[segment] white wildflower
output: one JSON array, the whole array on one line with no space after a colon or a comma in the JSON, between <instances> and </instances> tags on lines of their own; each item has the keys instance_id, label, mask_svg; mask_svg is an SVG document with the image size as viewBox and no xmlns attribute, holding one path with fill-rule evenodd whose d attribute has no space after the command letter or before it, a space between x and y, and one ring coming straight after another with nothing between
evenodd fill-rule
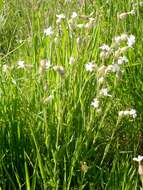
<instances>
[{"instance_id":1,"label":"white wildflower","mask_svg":"<svg viewBox=\"0 0 143 190\"><path fill-rule=\"evenodd\" d=\"M51 103L54 98L54 96L53 95L49 95L49 96L44 98L43 101L44 104Z\"/></svg>"},{"instance_id":2,"label":"white wildflower","mask_svg":"<svg viewBox=\"0 0 143 190\"><path fill-rule=\"evenodd\" d=\"M50 60L41 60L40 63L39 71L40 75L43 75L45 71L51 67L51 63Z\"/></svg>"},{"instance_id":3,"label":"white wildflower","mask_svg":"<svg viewBox=\"0 0 143 190\"><path fill-rule=\"evenodd\" d=\"M73 65L75 60L74 57L71 56L69 60L69 64L72 65Z\"/></svg>"},{"instance_id":4,"label":"white wildflower","mask_svg":"<svg viewBox=\"0 0 143 190\"><path fill-rule=\"evenodd\" d=\"M129 112L130 115L134 118L138 117L137 116L136 110L135 109L131 109Z\"/></svg>"},{"instance_id":5,"label":"white wildflower","mask_svg":"<svg viewBox=\"0 0 143 190\"><path fill-rule=\"evenodd\" d=\"M94 62L90 62L86 64L85 67L86 71L92 72L94 70L95 66L93 63Z\"/></svg>"},{"instance_id":6,"label":"white wildflower","mask_svg":"<svg viewBox=\"0 0 143 190\"><path fill-rule=\"evenodd\" d=\"M115 63L111 65L108 65L105 71L105 73L111 73L109 72L119 73L120 69L120 66L117 64Z\"/></svg>"},{"instance_id":7,"label":"white wildflower","mask_svg":"<svg viewBox=\"0 0 143 190\"><path fill-rule=\"evenodd\" d=\"M129 14L134 15L136 14L136 11L134 9L130 11Z\"/></svg>"},{"instance_id":8,"label":"white wildflower","mask_svg":"<svg viewBox=\"0 0 143 190\"><path fill-rule=\"evenodd\" d=\"M75 12L73 12L71 16L72 19L74 19L78 17L78 14Z\"/></svg>"},{"instance_id":9,"label":"white wildflower","mask_svg":"<svg viewBox=\"0 0 143 190\"><path fill-rule=\"evenodd\" d=\"M143 160L143 156L139 155L137 156L139 157L134 157L133 160L139 162L139 163Z\"/></svg>"},{"instance_id":10,"label":"white wildflower","mask_svg":"<svg viewBox=\"0 0 143 190\"><path fill-rule=\"evenodd\" d=\"M92 102L91 101L91 105L95 108L98 108L99 106L99 100L96 98L94 98Z\"/></svg>"},{"instance_id":11,"label":"white wildflower","mask_svg":"<svg viewBox=\"0 0 143 190\"><path fill-rule=\"evenodd\" d=\"M63 13L58 15L57 13L56 16L59 20L60 19L65 19L65 15Z\"/></svg>"},{"instance_id":12,"label":"white wildflower","mask_svg":"<svg viewBox=\"0 0 143 190\"><path fill-rule=\"evenodd\" d=\"M135 42L135 36L134 35L130 35L128 38L128 39L127 43L128 47L132 47Z\"/></svg>"},{"instance_id":13,"label":"white wildflower","mask_svg":"<svg viewBox=\"0 0 143 190\"><path fill-rule=\"evenodd\" d=\"M118 58L117 63L120 65L124 63L127 63L128 62L128 58L126 56L122 56Z\"/></svg>"},{"instance_id":14,"label":"white wildflower","mask_svg":"<svg viewBox=\"0 0 143 190\"><path fill-rule=\"evenodd\" d=\"M108 90L109 92L108 88L102 88L99 93L100 95L112 97L113 96L108 93Z\"/></svg>"},{"instance_id":15,"label":"white wildflower","mask_svg":"<svg viewBox=\"0 0 143 190\"><path fill-rule=\"evenodd\" d=\"M53 30L51 26L45 29L44 30L44 35L47 36L52 36L53 34Z\"/></svg>"},{"instance_id":16,"label":"white wildflower","mask_svg":"<svg viewBox=\"0 0 143 190\"><path fill-rule=\"evenodd\" d=\"M60 15L56 15L57 19L56 23L59 24L61 23L62 19L65 19L65 15L63 14L58 14Z\"/></svg>"},{"instance_id":17,"label":"white wildflower","mask_svg":"<svg viewBox=\"0 0 143 190\"><path fill-rule=\"evenodd\" d=\"M25 64L23 60L19 60L21 61L18 61L18 68L23 69L25 68Z\"/></svg>"},{"instance_id":18,"label":"white wildflower","mask_svg":"<svg viewBox=\"0 0 143 190\"><path fill-rule=\"evenodd\" d=\"M132 110L119 111L118 115L121 116L132 116L134 118L138 117L137 116L136 110L134 109L130 109Z\"/></svg>"},{"instance_id":19,"label":"white wildflower","mask_svg":"<svg viewBox=\"0 0 143 190\"><path fill-rule=\"evenodd\" d=\"M114 39L115 43L119 45L120 43L126 41L128 39L128 35L125 33L121 34L120 36L116 36Z\"/></svg>"},{"instance_id":20,"label":"white wildflower","mask_svg":"<svg viewBox=\"0 0 143 190\"><path fill-rule=\"evenodd\" d=\"M128 16L128 12L123 12L125 13L122 13L117 16L119 20L120 18L121 20L127 17Z\"/></svg>"},{"instance_id":21,"label":"white wildflower","mask_svg":"<svg viewBox=\"0 0 143 190\"><path fill-rule=\"evenodd\" d=\"M99 47L102 51L104 51L108 52L112 49L106 44L103 44L103 45Z\"/></svg>"}]
</instances>

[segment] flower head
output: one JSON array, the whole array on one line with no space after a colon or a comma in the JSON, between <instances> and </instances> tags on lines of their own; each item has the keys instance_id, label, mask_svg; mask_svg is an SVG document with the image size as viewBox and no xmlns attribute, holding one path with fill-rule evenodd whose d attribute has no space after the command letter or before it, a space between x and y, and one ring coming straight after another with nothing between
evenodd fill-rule
<instances>
[{"instance_id":1,"label":"flower head","mask_svg":"<svg viewBox=\"0 0 143 190\"><path fill-rule=\"evenodd\" d=\"M45 29L44 30L44 35L47 36L52 36L53 34L53 30L51 26Z\"/></svg>"},{"instance_id":2,"label":"flower head","mask_svg":"<svg viewBox=\"0 0 143 190\"><path fill-rule=\"evenodd\" d=\"M120 56L117 61L118 64L120 65L124 63L127 63L128 61L127 57L125 56Z\"/></svg>"},{"instance_id":3,"label":"flower head","mask_svg":"<svg viewBox=\"0 0 143 190\"><path fill-rule=\"evenodd\" d=\"M135 36L134 35L130 35L128 38L127 43L128 47L132 47L135 42Z\"/></svg>"},{"instance_id":4,"label":"flower head","mask_svg":"<svg viewBox=\"0 0 143 190\"><path fill-rule=\"evenodd\" d=\"M78 17L78 14L75 12L73 12L71 16L72 19L74 19Z\"/></svg>"},{"instance_id":5,"label":"flower head","mask_svg":"<svg viewBox=\"0 0 143 190\"><path fill-rule=\"evenodd\" d=\"M92 72L94 70L95 66L96 65L92 63L94 62L90 62L86 64L85 67L86 71Z\"/></svg>"},{"instance_id":6,"label":"flower head","mask_svg":"<svg viewBox=\"0 0 143 190\"><path fill-rule=\"evenodd\" d=\"M102 88L100 91L100 95L112 97L113 96L108 93L108 90L109 92L108 88Z\"/></svg>"},{"instance_id":7,"label":"flower head","mask_svg":"<svg viewBox=\"0 0 143 190\"><path fill-rule=\"evenodd\" d=\"M91 101L91 105L95 108L98 108L99 106L99 100L96 98L94 98L92 102Z\"/></svg>"},{"instance_id":8,"label":"flower head","mask_svg":"<svg viewBox=\"0 0 143 190\"><path fill-rule=\"evenodd\" d=\"M140 163L143 159L143 156L139 155L137 156L139 157L135 157L134 156L133 161L136 161Z\"/></svg>"},{"instance_id":9,"label":"flower head","mask_svg":"<svg viewBox=\"0 0 143 190\"><path fill-rule=\"evenodd\" d=\"M19 60L21 61L18 61L18 68L23 69L25 68L25 64L23 60Z\"/></svg>"}]
</instances>

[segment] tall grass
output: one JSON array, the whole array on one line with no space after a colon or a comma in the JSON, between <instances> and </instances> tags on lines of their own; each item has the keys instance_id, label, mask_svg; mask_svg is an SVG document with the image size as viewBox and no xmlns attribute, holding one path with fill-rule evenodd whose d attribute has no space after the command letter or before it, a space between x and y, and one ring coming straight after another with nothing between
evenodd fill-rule
<instances>
[{"instance_id":1,"label":"tall grass","mask_svg":"<svg viewBox=\"0 0 143 190\"><path fill-rule=\"evenodd\" d=\"M141 188L141 183L137 171L137 167L132 160L134 156L143 154L142 148L143 138L142 124L143 122L143 68L142 64L143 58L142 44L143 40L143 7L139 5L139 1L134 1L138 4L135 8L135 15L129 15L123 19L119 19L117 15L130 11L134 8L132 3L128 0L122 0L118 1L110 0L85 1L72 0L68 2L61 0L58 1L54 0L44 1L46 0L8 1L0 1L0 66L1 70L0 79L0 189L25 189L30 190L39 189L88 190L99 190L103 189L108 190L128 190ZM96 71L104 65L108 66L112 64L112 57L106 60L100 58L101 49L99 47L103 44L113 45L113 38L123 33L132 34L136 37L136 43L125 54L128 58L128 63L122 65L118 78L112 73L107 76L103 87L107 86L112 97L108 96L99 96L99 92L102 85L98 84L99 71ZM75 22L75 28L70 28L69 21L73 12L78 13L77 24L87 24L90 17L95 18L95 23L90 27L78 28ZM127 110L131 108L137 109L137 117L133 118L129 116L119 118L118 111ZM85 64L94 61L97 68L90 72L86 71ZM100 101L99 111L91 105L94 97L99 97ZM50 36L44 36L44 29L52 26L53 34ZM57 15L62 13L66 16L59 24L56 23ZM50 68L46 69L44 64L48 59L51 64ZM24 60L24 67L18 65L19 60ZM74 59L74 64L69 64L71 55Z\"/></svg>"}]
</instances>

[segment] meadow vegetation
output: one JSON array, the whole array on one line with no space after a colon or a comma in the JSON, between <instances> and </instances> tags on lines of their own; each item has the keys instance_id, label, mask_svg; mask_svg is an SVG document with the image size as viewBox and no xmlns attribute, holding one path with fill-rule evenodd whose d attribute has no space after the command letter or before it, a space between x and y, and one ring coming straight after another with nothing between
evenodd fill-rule
<instances>
[{"instance_id":1,"label":"meadow vegetation","mask_svg":"<svg viewBox=\"0 0 143 190\"><path fill-rule=\"evenodd\" d=\"M142 189L142 179L143 171L141 162L143 157L137 155L143 155L143 2L136 0L132 1L128 0L8 0L0 0L0 190L77 190L135 190ZM138 174L138 162L140 170Z\"/></svg>"}]
</instances>

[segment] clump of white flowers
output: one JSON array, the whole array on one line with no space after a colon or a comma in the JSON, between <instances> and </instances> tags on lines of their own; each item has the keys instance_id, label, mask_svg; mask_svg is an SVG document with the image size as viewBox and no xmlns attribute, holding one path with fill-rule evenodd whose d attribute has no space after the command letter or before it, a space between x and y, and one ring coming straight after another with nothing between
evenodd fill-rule
<instances>
[{"instance_id":1,"label":"clump of white flowers","mask_svg":"<svg viewBox=\"0 0 143 190\"><path fill-rule=\"evenodd\" d=\"M118 115L121 117L124 116L130 116L134 118L138 117L137 116L137 113L135 109L130 109L132 110L119 111Z\"/></svg>"},{"instance_id":2,"label":"clump of white flowers","mask_svg":"<svg viewBox=\"0 0 143 190\"><path fill-rule=\"evenodd\" d=\"M109 92L108 88L102 88L99 93L101 95L111 97L113 96L108 93Z\"/></svg>"}]
</instances>

